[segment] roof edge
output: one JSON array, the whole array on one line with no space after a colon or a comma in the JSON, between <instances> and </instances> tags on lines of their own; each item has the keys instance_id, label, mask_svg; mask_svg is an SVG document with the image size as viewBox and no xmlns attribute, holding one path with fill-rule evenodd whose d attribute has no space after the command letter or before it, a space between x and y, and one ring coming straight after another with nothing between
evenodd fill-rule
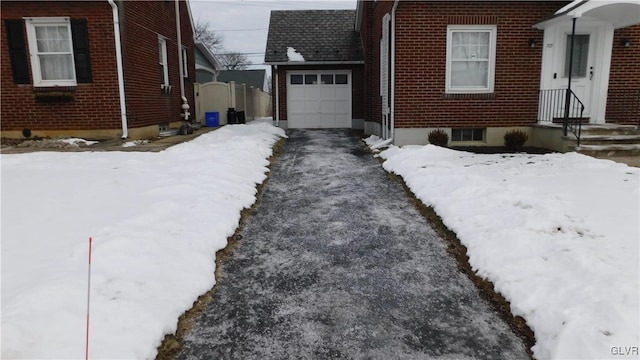
<instances>
[{"instance_id":1,"label":"roof edge","mask_svg":"<svg viewBox=\"0 0 640 360\"><path fill-rule=\"evenodd\" d=\"M199 40L195 40L194 45L200 50L210 63L214 65L214 67L217 71L221 70L222 67L220 63L215 56L208 48L204 43Z\"/></svg>"},{"instance_id":2,"label":"roof edge","mask_svg":"<svg viewBox=\"0 0 640 360\"><path fill-rule=\"evenodd\" d=\"M265 65L322 65L345 65L364 64L365 62L363 59L358 61L307 61L301 62L303 61L289 62L264 62Z\"/></svg>"}]
</instances>

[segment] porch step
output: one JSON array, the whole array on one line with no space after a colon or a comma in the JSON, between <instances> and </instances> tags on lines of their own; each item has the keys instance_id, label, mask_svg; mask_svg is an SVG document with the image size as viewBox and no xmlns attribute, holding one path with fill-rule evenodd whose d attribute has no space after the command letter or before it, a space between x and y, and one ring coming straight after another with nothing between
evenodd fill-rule
<instances>
[{"instance_id":1,"label":"porch step","mask_svg":"<svg viewBox=\"0 0 640 360\"><path fill-rule=\"evenodd\" d=\"M575 151L585 155L598 156L640 156L640 143L638 144L620 144L598 145L580 145L579 147L575 147Z\"/></svg>"},{"instance_id":2,"label":"porch step","mask_svg":"<svg viewBox=\"0 0 640 360\"><path fill-rule=\"evenodd\" d=\"M589 133L586 135L581 135L581 145L597 145L620 144L640 144L640 134L636 135L593 135Z\"/></svg>"},{"instance_id":3,"label":"porch step","mask_svg":"<svg viewBox=\"0 0 640 360\"><path fill-rule=\"evenodd\" d=\"M620 135L640 135L640 130L638 126L630 125L604 124L600 125L582 125L582 134L581 138L585 138L585 136L596 135L605 135L609 136Z\"/></svg>"},{"instance_id":4,"label":"porch step","mask_svg":"<svg viewBox=\"0 0 640 360\"><path fill-rule=\"evenodd\" d=\"M599 125L587 125L582 127L580 146L576 146L576 141L573 135L563 137L568 143L568 150L578 152L587 155L600 157L621 156L640 156L640 129L636 126L630 125L603 124Z\"/></svg>"}]
</instances>

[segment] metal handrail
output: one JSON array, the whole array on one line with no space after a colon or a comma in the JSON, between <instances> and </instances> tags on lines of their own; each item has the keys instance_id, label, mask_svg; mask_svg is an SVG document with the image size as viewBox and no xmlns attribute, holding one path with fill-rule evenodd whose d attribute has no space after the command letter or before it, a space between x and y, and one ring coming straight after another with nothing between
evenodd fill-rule
<instances>
[{"instance_id":1,"label":"metal handrail","mask_svg":"<svg viewBox=\"0 0 640 360\"><path fill-rule=\"evenodd\" d=\"M565 112L565 116L563 124L563 131L565 137L567 134L567 130L569 130L576 136L577 142L577 146L580 146L581 128L583 114L585 106L579 99L572 90L569 90L570 94L569 93L568 99L569 97L574 101L570 101L566 106L569 107L569 110ZM575 116L576 105L580 105L577 107L579 110L579 116ZM572 102L575 106L570 106Z\"/></svg>"},{"instance_id":2,"label":"metal handrail","mask_svg":"<svg viewBox=\"0 0 640 360\"><path fill-rule=\"evenodd\" d=\"M539 103L538 122L563 123L563 135L567 136L569 130L576 136L578 147L580 142L582 120L585 106L578 98L572 90L568 95L566 89L548 89L539 91Z\"/></svg>"}]
</instances>

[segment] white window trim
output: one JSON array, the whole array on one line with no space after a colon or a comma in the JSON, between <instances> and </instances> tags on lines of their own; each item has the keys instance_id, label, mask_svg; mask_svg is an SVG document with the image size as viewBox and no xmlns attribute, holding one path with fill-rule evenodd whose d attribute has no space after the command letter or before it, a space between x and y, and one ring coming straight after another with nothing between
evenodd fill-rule
<instances>
[{"instance_id":1,"label":"white window trim","mask_svg":"<svg viewBox=\"0 0 640 360\"><path fill-rule=\"evenodd\" d=\"M331 86L335 85L340 86L352 86L352 74L350 70L295 70L293 71L287 71L287 84L291 86ZM326 75L324 74L343 75L347 75L347 84L335 84L335 79L333 84L328 84L326 85L320 84L321 80L319 75ZM305 84L304 75L316 75L317 74L319 79L318 84ZM303 84L291 84L291 75L303 75Z\"/></svg>"},{"instance_id":2,"label":"white window trim","mask_svg":"<svg viewBox=\"0 0 640 360\"><path fill-rule=\"evenodd\" d=\"M169 86L169 78L168 63L167 40L166 38L162 36L158 36L158 43L162 45L162 54L158 54L162 56L162 63L158 62L160 63L158 64L163 66L164 81L165 82L160 84L160 89L164 89Z\"/></svg>"},{"instance_id":3,"label":"white window trim","mask_svg":"<svg viewBox=\"0 0 640 360\"><path fill-rule=\"evenodd\" d=\"M461 93L494 93L495 76L496 54L497 25L449 25L447 29L446 68L446 93L456 94ZM452 32L462 31L471 32L482 31L490 33L489 63L488 76L488 85L486 88L470 87L451 87L451 60L452 38Z\"/></svg>"},{"instance_id":4,"label":"white window trim","mask_svg":"<svg viewBox=\"0 0 640 360\"><path fill-rule=\"evenodd\" d=\"M183 78L188 78L188 59L187 57L188 51L187 47L183 46L181 52L182 50L182 63L183 61L182 68L183 72L182 74Z\"/></svg>"},{"instance_id":5,"label":"white window trim","mask_svg":"<svg viewBox=\"0 0 640 360\"><path fill-rule=\"evenodd\" d=\"M75 70L75 59L73 51L73 41L70 21L70 17L36 17L32 18L24 18L27 32L27 38L30 55L30 59L33 78L33 83L35 87L62 86L76 86L77 84ZM46 25L67 26L69 35L71 60L72 66L72 79L66 80L43 80L41 69L40 60L38 53L35 27L39 25Z\"/></svg>"}]
</instances>

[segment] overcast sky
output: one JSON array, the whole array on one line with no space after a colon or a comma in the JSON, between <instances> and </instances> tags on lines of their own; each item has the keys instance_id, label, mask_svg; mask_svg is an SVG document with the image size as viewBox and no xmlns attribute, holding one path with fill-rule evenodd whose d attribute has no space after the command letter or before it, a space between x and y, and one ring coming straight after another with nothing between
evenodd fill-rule
<instances>
[{"instance_id":1,"label":"overcast sky","mask_svg":"<svg viewBox=\"0 0 640 360\"><path fill-rule=\"evenodd\" d=\"M198 19L205 20L210 23L210 29L223 36L223 46L226 51L245 53L251 62L257 65L250 67L256 69L269 67L263 65L270 14L270 10L302 10L325 9L355 9L357 0L340 0L336 1L324 0L205 0L189 0L194 21Z\"/></svg>"}]
</instances>

